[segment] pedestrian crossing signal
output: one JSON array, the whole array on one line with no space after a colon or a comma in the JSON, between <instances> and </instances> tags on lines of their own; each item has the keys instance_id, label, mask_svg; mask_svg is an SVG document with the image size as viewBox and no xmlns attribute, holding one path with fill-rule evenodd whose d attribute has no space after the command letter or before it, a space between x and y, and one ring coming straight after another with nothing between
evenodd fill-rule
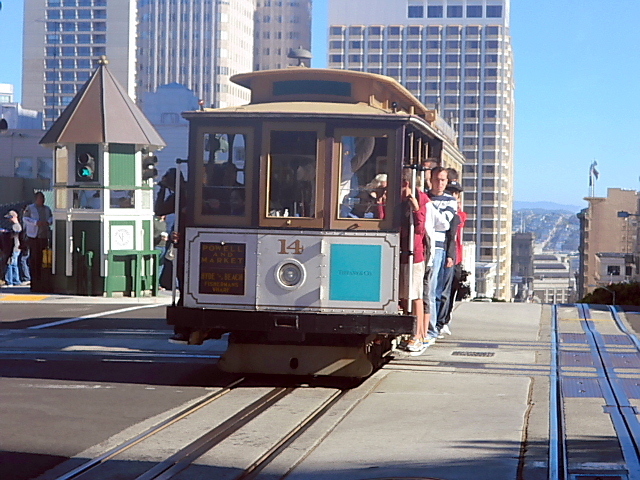
<instances>
[{"instance_id":1,"label":"pedestrian crossing signal","mask_svg":"<svg viewBox=\"0 0 640 480\"><path fill-rule=\"evenodd\" d=\"M81 182L92 182L97 180L97 175L96 162L93 156L86 152L80 154L77 156L76 175L76 181Z\"/></svg>"},{"instance_id":2,"label":"pedestrian crossing signal","mask_svg":"<svg viewBox=\"0 0 640 480\"><path fill-rule=\"evenodd\" d=\"M147 155L149 156L143 157L142 164L142 180L145 181L158 177L158 171L156 167L158 160L156 156L152 155Z\"/></svg>"}]
</instances>

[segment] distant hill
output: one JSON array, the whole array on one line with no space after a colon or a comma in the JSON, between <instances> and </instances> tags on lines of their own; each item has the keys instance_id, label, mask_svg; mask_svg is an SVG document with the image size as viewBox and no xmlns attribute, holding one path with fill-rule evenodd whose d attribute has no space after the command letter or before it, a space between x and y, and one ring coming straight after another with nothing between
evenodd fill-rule
<instances>
[{"instance_id":1,"label":"distant hill","mask_svg":"<svg viewBox=\"0 0 640 480\"><path fill-rule=\"evenodd\" d=\"M536 210L559 211L566 211L572 213L577 213L581 210L587 206L586 204L582 207L574 205L567 205L541 201L542 202L530 202L514 201L514 210Z\"/></svg>"},{"instance_id":2,"label":"distant hill","mask_svg":"<svg viewBox=\"0 0 640 480\"><path fill-rule=\"evenodd\" d=\"M556 204L549 202L516 202L516 207L521 207L514 210L513 215L513 232L530 232L534 234L534 244L543 251L560 252L570 253L577 251L579 246L579 221L576 214L580 209L574 206Z\"/></svg>"}]
</instances>

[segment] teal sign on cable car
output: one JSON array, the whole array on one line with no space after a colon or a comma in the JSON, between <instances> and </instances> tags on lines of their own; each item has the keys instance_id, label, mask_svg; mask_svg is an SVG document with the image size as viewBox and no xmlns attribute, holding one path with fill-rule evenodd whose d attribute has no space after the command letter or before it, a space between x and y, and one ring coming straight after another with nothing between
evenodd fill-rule
<instances>
[{"instance_id":1,"label":"teal sign on cable car","mask_svg":"<svg viewBox=\"0 0 640 480\"><path fill-rule=\"evenodd\" d=\"M346 301L380 302L381 292L382 246L377 245L331 244L330 253L330 281L329 300Z\"/></svg>"}]
</instances>

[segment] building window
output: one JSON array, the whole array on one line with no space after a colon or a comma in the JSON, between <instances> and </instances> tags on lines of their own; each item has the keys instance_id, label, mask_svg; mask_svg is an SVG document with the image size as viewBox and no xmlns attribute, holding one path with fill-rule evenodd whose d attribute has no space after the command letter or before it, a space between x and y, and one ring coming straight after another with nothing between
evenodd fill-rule
<instances>
[{"instance_id":1,"label":"building window","mask_svg":"<svg viewBox=\"0 0 640 480\"><path fill-rule=\"evenodd\" d=\"M334 26L330 28L330 34L333 35L342 35L343 33L343 27L338 27Z\"/></svg>"},{"instance_id":2,"label":"building window","mask_svg":"<svg viewBox=\"0 0 640 480\"><path fill-rule=\"evenodd\" d=\"M408 8L408 18L423 18L424 16L424 6L420 5L409 5Z\"/></svg>"},{"instance_id":3,"label":"building window","mask_svg":"<svg viewBox=\"0 0 640 480\"><path fill-rule=\"evenodd\" d=\"M441 5L437 5L435 6L428 6L427 9L427 17L430 18L442 18L443 16L443 6Z\"/></svg>"},{"instance_id":4,"label":"building window","mask_svg":"<svg viewBox=\"0 0 640 480\"><path fill-rule=\"evenodd\" d=\"M397 26L392 26L387 29L389 35L398 36L401 34L401 27Z\"/></svg>"},{"instance_id":5,"label":"building window","mask_svg":"<svg viewBox=\"0 0 640 480\"><path fill-rule=\"evenodd\" d=\"M463 14L463 9L462 5L451 5L447 6L447 17L450 18L462 18Z\"/></svg>"},{"instance_id":6,"label":"building window","mask_svg":"<svg viewBox=\"0 0 640 480\"><path fill-rule=\"evenodd\" d=\"M357 26L351 26L349 29L349 34L352 35L362 35L363 33L363 27Z\"/></svg>"},{"instance_id":7,"label":"building window","mask_svg":"<svg viewBox=\"0 0 640 480\"><path fill-rule=\"evenodd\" d=\"M382 27L378 26L369 26L368 29L369 36L370 35L380 36L382 33Z\"/></svg>"},{"instance_id":8,"label":"building window","mask_svg":"<svg viewBox=\"0 0 640 480\"><path fill-rule=\"evenodd\" d=\"M481 18L482 16L482 6L480 5L468 5L467 8L467 18Z\"/></svg>"},{"instance_id":9,"label":"building window","mask_svg":"<svg viewBox=\"0 0 640 480\"><path fill-rule=\"evenodd\" d=\"M615 276L619 276L620 274L620 266L618 265L611 265L607 266L607 275Z\"/></svg>"},{"instance_id":10,"label":"building window","mask_svg":"<svg viewBox=\"0 0 640 480\"><path fill-rule=\"evenodd\" d=\"M22 178L34 178L35 176L34 162L33 158L25 157L16 157L14 167L14 176Z\"/></svg>"},{"instance_id":11,"label":"building window","mask_svg":"<svg viewBox=\"0 0 640 480\"><path fill-rule=\"evenodd\" d=\"M486 8L486 17L489 18L501 18L502 16L502 6L500 5L495 6L493 5L488 5Z\"/></svg>"},{"instance_id":12,"label":"building window","mask_svg":"<svg viewBox=\"0 0 640 480\"><path fill-rule=\"evenodd\" d=\"M460 35L461 31L461 28L457 26L449 26L447 27L446 28L446 35L453 36L455 36Z\"/></svg>"}]
</instances>

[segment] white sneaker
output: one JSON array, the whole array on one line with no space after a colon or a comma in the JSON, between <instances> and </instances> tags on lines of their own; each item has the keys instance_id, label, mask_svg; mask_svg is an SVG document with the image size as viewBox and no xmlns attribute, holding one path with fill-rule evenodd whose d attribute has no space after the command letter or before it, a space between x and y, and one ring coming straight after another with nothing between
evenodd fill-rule
<instances>
[{"instance_id":1,"label":"white sneaker","mask_svg":"<svg viewBox=\"0 0 640 480\"><path fill-rule=\"evenodd\" d=\"M443 325L441 329L441 333L447 334L448 335L452 335L452 333L448 326L449 325Z\"/></svg>"}]
</instances>

